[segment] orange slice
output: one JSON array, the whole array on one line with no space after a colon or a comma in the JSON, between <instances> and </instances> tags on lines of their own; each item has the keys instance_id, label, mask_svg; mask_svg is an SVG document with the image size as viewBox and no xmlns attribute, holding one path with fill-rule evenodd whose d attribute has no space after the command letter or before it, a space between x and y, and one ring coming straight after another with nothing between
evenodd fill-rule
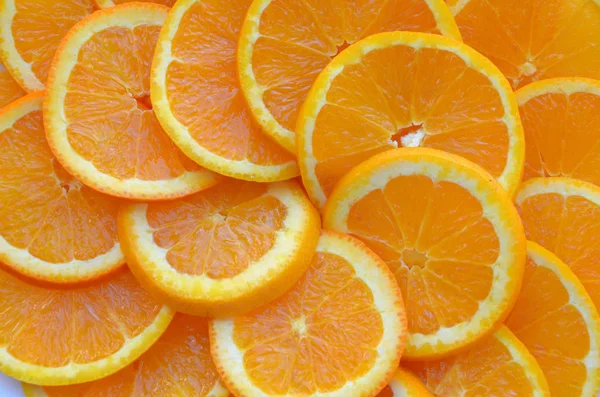
<instances>
[{"instance_id":1,"label":"orange slice","mask_svg":"<svg viewBox=\"0 0 600 397\"><path fill-rule=\"evenodd\" d=\"M549 0L527 3L517 0L447 0L466 44L470 45L494 62L510 80L513 87L517 88L537 80L554 77L577 76L581 77L600 78L600 3L595 0Z\"/></svg>"},{"instance_id":2,"label":"orange slice","mask_svg":"<svg viewBox=\"0 0 600 397\"><path fill-rule=\"evenodd\" d=\"M395 373L402 353L406 331L406 318L399 289L392 275L383 262L360 242L347 236L330 232L322 232L316 254L309 269L297 284L279 299L252 313L235 318L214 320L210 323L211 351L218 370L228 389L238 396L294 396L305 395L337 397L353 395L358 396L373 396L383 389Z\"/></svg>"},{"instance_id":3,"label":"orange slice","mask_svg":"<svg viewBox=\"0 0 600 397\"><path fill-rule=\"evenodd\" d=\"M74 25L94 11L94 5L92 0L0 0L0 57L19 85L29 92L44 90L50 66L56 50L61 40Z\"/></svg>"},{"instance_id":4,"label":"orange slice","mask_svg":"<svg viewBox=\"0 0 600 397\"><path fill-rule=\"evenodd\" d=\"M492 174L509 193L514 192L521 180L524 160L524 139L516 100L507 81L493 64L470 48L454 40L438 35L409 32L395 32L374 35L357 43L335 58L318 77L309 94L298 119L298 157L305 186L314 202L322 207L337 181L352 168L375 154L397 147L429 147L460 155L478 164Z\"/></svg>"},{"instance_id":5,"label":"orange slice","mask_svg":"<svg viewBox=\"0 0 600 397\"><path fill-rule=\"evenodd\" d=\"M174 198L190 194L216 184L216 175L201 168L183 155L164 133L155 116L150 99L150 64L159 31L167 15L168 8L150 3L130 3L96 12L76 25L62 41L50 71L44 107L44 120L50 146L63 166L84 183L98 190L120 197L151 200Z\"/></svg>"},{"instance_id":6,"label":"orange slice","mask_svg":"<svg viewBox=\"0 0 600 397\"><path fill-rule=\"evenodd\" d=\"M0 110L0 146L4 149L0 158L0 260L15 270L28 276L52 282L71 283L95 278L112 271L125 263L118 239L116 227L119 202L115 199L98 192L83 185L64 170L53 155L47 143L42 121L42 93L33 93Z\"/></svg>"},{"instance_id":7,"label":"orange slice","mask_svg":"<svg viewBox=\"0 0 600 397\"><path fill-rule=\"evenodd\" d=\"M600 245L596 243L600 238L600 188L589 183L573 179L555 177L557 178L536 178L523 183L516 196L516 202L518 206L528 239L537 243L552 252L568 265L585 287L596 307L600 309Z\"/></svg>"},{"instance_id":8,"label":"orange slice","mask_svg":"<svg viewBox=\"0 0 600 397\"><path fill-rule=\"evenodd\" d=\"M143 2L147 2L159 4L171 7L175 4L176 0L94 0L97 7L102 8L109 8L121 4L134 1Z\"/></svg>"},{"instance_id":9,"label":"orange slice","mask_svg":"<svg viewBox=\"0 0 600 397\"><path fill-rule=\"evenodd\" d=\"M78 385L53 387L43 387L27 384L22 384L26 397L158 397L181 396L208 397L227 397L229 394L220 381L210 354L208 327L205 319L181 314L177 314L167 329L157 342L137 360L122 370L104 379Z\"/></svg>"},{"instance_id":10,"label":"orange slice","mask_svg":"<svg viewBox=\"0 0 600 397\"><path fill-rule=\"evenodd\" d=\"M586 397L596 397L600 389L600 317L591 299L583 286L567 265L550 252L533 242L529 242L523 286L514 308L505 323L525 345L536 359L546 376L552 396L561 397L581 396Z\"/></svg>"},{"instance_id":11,"label":"orange slice","mask_svg":"<svg viewBox=\"0 0 600 397\"><path fill-rule=\"evenodd\" d=\"M173 8L160 34L152 69L152 98L156 106L157 115L168 134L188 156L203 166L226 176L257 182L268 182L284 180L298 176L299 171L293 156L267 137L253 120L240 89L235 56L237 43L243 18L252 0L180 0Z\"/></svg>"},{"instance_id":12,"label":"orange slice","mask_svg":"<svg viewBox=\"0 0 600 397\"><path fill-rule=\"evenodd\" d=\"M398 30L428 32L445 35L461 41L459 32L446 4L441 0L384 0L348 2L309 0L305 1L283 0L255 0L248 11L240 37L238 54L239 72L243 91L255 117L266 132L292 153L296 153L296 142L294 130L300 109L310 89L318 75L339 52L348 46L372 34Z\"/></svg>"},{"instance_id":13,"label":"orange slice","mask_svg":"<svg viewBox=\"0 0 600 397\"><path fill-rule=\"evenodd\" d=\"M600 81L581 78L556 78L536 82L524 87L516 92L526 139L525 180L537 177L560 176L576 178L600 185Z\"/></svg>"},{"instance_id":14,"label":"orange slice","mask_svg":"<svg viewBox=\"0 0 600 397\"><path fill-rule=\"evenodd\" d=\"M228 180L208 190L180 200L153 204L132 203L122 208L119 218L119 230L124 250L134 273L148 290L177 310L197 315L226 316L241 314L258 307L278 297L291 287L307 269L314 254L320 228L319 215L297 183L292 181L269 184L262 184L233 180Z\"/></svg>"},{"instance_id":15,"label":"orange slice","mask_svg":"<svg viewBox=\"0 0 600 397\"><path fill-rule=\"evenodd\" d=\"M124 269L109 277L87 285L69 288L57 288L46 285L38 285L0 270L0 288L2 295L0 306L0 371L21 381L42 385L65 385L86 382L106 377L126 366L136 359L158 339L171 321L173 313L170 309L152 300L128 270Z\"/></svg>"},{"instance_id":16,"label":"orange slice","mask_svg":"<svg viewBox=\"0 0 600 397\"><path fill-rule=\"evenodd\" d=\"M2 90L0 90L0 110L5 106L9 104L15 100L25 95L24 91L18 84L0 60L0 87L2 87Z\"/></svg>"},{"instance_id":17,"label":"orange slice","mask_svg":"<svg viewBox=\"0 0 600 397\"><path fill-rule=\"evenodd\" d=\"M457 156L426 148L407 148L388 151L362 163L341 180L328 202L324 212L324 228L353 235L363 241L387 263L399 283L406 306L408 322L408 339L404 357L408 359L429 359L448 355L460 349L464 349L491 332L508 315L518 295L522 280L526 250L526 240L517 212L506 193L483 169Z\"/></svg>"},{"instance_id":18,"label":"orange slice","mask_svg":"<svg viewBox=\"0 0 600 397\"><path fill-rule=\"evenodd\" d=\"M535 359L523 344L505 326L501 326L498 330L475 345L471 350L445 360L426 362L415 362L406 364L407 368L414 371L425 383L429 390L437 396L451 397L502 396L537 397L550 397L547 382L541 369Z\"/></svg>"},{"instance_id":19,"label":"orange slice","mask_svg":"<svg viewBox=\"0 0 600 397\"><path fill-rule=\"evenodd\" d=\"M411 372L400 367L390 382L376 397L435 397L420 380L420 379ZM37 397L36 395L31 397Z\"/></svg>"}]
</instances>

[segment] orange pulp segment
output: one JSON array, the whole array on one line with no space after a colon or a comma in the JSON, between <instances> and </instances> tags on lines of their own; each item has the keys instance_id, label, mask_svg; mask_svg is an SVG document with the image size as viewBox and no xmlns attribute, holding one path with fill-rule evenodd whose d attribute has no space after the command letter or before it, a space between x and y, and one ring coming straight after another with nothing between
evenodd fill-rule
<instances>
[{"instance_id":1,"label":"orange pulp segment","mask_svg":"<svg viewBox=\"0 0 600 397\"><path fill-rule=\"evenodd\" d=\"M125 3L134 1L143 2L147 2L159 4L171 7L175 4L176 0L94 0L97 7L102 8L108 8L117 5Z\"/></svg>"},{"instance_id":2,"label":"orange pulp segment","mask_svg":"<svg viewBox=\"0 0 600 397\"><path fill-rule=\"evenodd\" d=\"M9 104L15 100L20 98L25 95L25 92L14 79L4 65L0 59L0 86L2 89L0 92L0 110L5 106Z\"/></svg>"},{"instance_id":3,"label":"orange pulp segment","mask_svg":"<svg viewBox=\"0 0 600 397\"><path fill-rule=\"evenodd\" d=\"M400 367L390 382L376 397L435 397L427 388L418 377L411 372Z\"/></svg>"}]
</instances>

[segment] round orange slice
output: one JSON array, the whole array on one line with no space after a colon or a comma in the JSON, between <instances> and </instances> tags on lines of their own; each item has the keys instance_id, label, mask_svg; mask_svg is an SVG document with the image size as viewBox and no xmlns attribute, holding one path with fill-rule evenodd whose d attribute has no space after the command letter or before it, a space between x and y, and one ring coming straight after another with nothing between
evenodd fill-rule
<instances>
[{"instance_id":1,"label":"round orange slice","mask_svg":"<svg viewBox=\"0 0 600 397\"><path fill-rule=\"evenodd\" d=\"M102 8L109 8L121 4L134 1L143 2L147 2L159 4L171 7L175 4L176 0L94 0L97 7Z\"/></svg>"},{"instance_id":2,"label":"round orange slice","mask_svg":"<svg viewBox=\"0 0 600 397\"><path fill-rule=\"evenodd\" d=\"M325 228L353 235L363 241L385 261L395 275L402 291L408 317L408 339L404 357L408 359L428 359L446 356L469 346L489 333L507 317L518 295L522 280L526 250L525 236L516 210L507 194L483 169L457 156L426 148L406 148L392 150L374 157L358 166L341 180L325 207L324 218Z\"/></svg>"},{"instance_id":3,"label":"round orange slice","mask_svg":"<svg viewBox=\"0 0 600 397\"><path fill-rule=\"evenodd\" d=\"M384 0L348 2L309 0L305 1L283 0L256 0L249 9L241 32L238 51L239 74L243 91L255 117L266 132L292 153L296 153L295 125L301 106L317 76L338 53L349 45L375 33L398 30L427 32L443 34L461 41L459 32L448 8L443 0Z\"/></svg>"},{"instance_id":4,"label":"round orange slice","mask_svg":"<svg viewBox=\"0 0 600 397\"><path fill-rule=\"evenodd\" d=\"M192 314L222 317L242 314L258 307L280 296L298 280L310 264L316 246L320 228L320 217L296 181L288 181L269 184L261 184L230 179L212 188L189 197L174 201L150 204L134 203L122 207L119 218L119 231L124 250L133 271L146 288L175 309Z\"/></svg>"},{"instance_id":5,"label":"round orange slice","mask_svg":"<svg viewBox=\"0 0 600 397\"><path fill-rule=\"evenodd\" d=\"M201 168L189 159L170 141L155 116L150 98L150 66L156 41L169 9L163 6L149 3L129 3L96 12L76 25L61 42L49 74L48 87L44 104L44 120L49 143L57 158L68 171L89 186L112 195L134 199L157 200L185 196L214 185L217 180L215 174Z\"/></svg>"},{"instance_id":6,"label":"round orange slice","mask_svg":"<svg viewBox=\"0 0 600 397\"><path fill-rule=\"evenodd\" d=\"M123 368L136 359L156 341L168 326L174 313L171 309L155 302L142 288L128 270L124 269L106 278L86 285L69 288L57 288L46 285L38 285L0 269L0 288L2 295L0 306L0 371L21 381L42 385L69 385L103 378Z\"/></svg>"},{"instance_id":7,"label":"round orange slice","mask_svg":"<svg viewBox=\"0 0 600 397\"><path fill-rule=\"evenodd\" d=\"M418 377L411 372L400 367L390 382L376 397L435 397L427 388ZM36 396L27 396L30 397L38 397Z\"/></svg>"},{"instance_id":8,"label":"round orange slice","mask_svg":"<svg viewBox=\"0 0 600 397\"><path fill-rule=\"evenodd\" d=\"M4 108L0 113L0 146L4 149L0 158L0 261L19 272L38 279L61 283L71 283L95 278L112 271L126 263L117 237L117 223L118 201L85 186L66 172L52 154L46 140L42 119L42 92L29 95Z\"/></svg>"},{"instance_id":9,"label":"round orange slice","mask_svg":"<svg viewBox=\"0 0 600 397\"><path fill-rule=\"evenodd\" d=\"M351 237L331 232L322 232L316 254L307 272L293 288L277 300L249 314L233 318L213 320L210 324L211 351L218 370L228 389L238 396L295 396L304 395L337 397L346 396L374 396L385 387L396 371L402 353L406 331L406 317L399 289L390 271L378 257L361 243Z\"/></svg>"},{"instance_id":10,"label":"round orange slice","mask_svg":"<svg viewBox=\"0 0 600 397\"><path fill-rule=\"evenodd\" d=\"M226 176L257 182L269 182L285 180L299 175L298 167L293 156L267 137L253 120L240 88L235 57L237 42L243 18L252 0L180 0L173 8L160 35L152 68L152 99L156 106L157 116L168 134L184 153L201 165Z\"/></svg>"},{"instance_id":11,"label":"round orange slice","mask_svg":"<svg viewBox=\"0 0 600 397\"><path fill-rule=\"evenodd\" d=\"M553 254L535 243L529 241L523 286L514 308L505 323L511 330L525 345L536 359L546 376L552 396L561 397L581 396L586 397L596 397L600 389L600 317L591 299L583 286L569 267Z\"/></svg>"},{"instance_id":12,"label":"round orange slice","mask_svg":"<svg viewBox=\"0 0 600 397\"><path fill-rule=\"evenodd\" d=\"M229 394L220 381L210 353L207 321L203 318L177 314L162 336L139 359L120 371L106 378L78 385L42 387L28 384L22 384L26 397L143 397L168 397L183 396L206 397L227 397Z\"/></svg>"},{"instance_id":13,"label":"round orange slice","mask_svg":"<svg viewBox=\"0 0 600 397\"><path fill-rule=\"evenodd\" d=\"M523 343L505 326L502 326L493 333L475 345L471 350L444 360L435 361L406 363L406 367L416 373L423 381L431 392L438 396L451 397L474 396L508 396L531 397L551 397L546 379L539 365Z\"/></svg>"},{"instance_id":14,"label":"round orange slice","mask_svg":"<svg viewBox=\"0 0 600 397\"><path fill-rule=\"evenodd\" d=\"M524 183L517 193L515 200L520 212L527 238L552 252L568 265L584 286L596 307L600 309L600 246L597 242L600 238L600 188L589 183L569 178L553 177L555 178L535 178Z\"/></svg>"},{"instance_id":15,"label":"round orange slice","mask_svg":"<svg viewBox=\"0 0 600 397\"><path fill-rule=\"evenodd\" d=\"M522 88L516 93L525 134L526 146L525 169L525 178L559 176L576 178L600 185L600 81L582 78L556 78L536 82Z\"/></svg>"},{"instance_id":16,"label":"round orange slice","mask_svg":"<svg viewBox=\"0 0 600 397\"><path fill-rule=\"evenodd\" d=\"M94 4L92 0L0 0L0 57L20 86L29 92L44 90L50 66L56 50L61 40L74 25L94 11Z\"/></svg>"},{"instance_id":17,"label":"round orange slice","mask_svg":"<svg viewBox=\"0 0 600 397\"><path fill-rule=\"evenodd\" d=\"M446 0L454 15L465 42L493 61L509 79L515 89L534 81L548 78L573 76L595 78L600 78L600 3L596 0L546 0L532 3L515 0Z\"/></svg>"},{"instance_id":18,"label":"round orange slice","mask_svg":"<svg viewBox=\"0 0 600 397\"><path fill-rule=\"evenodd\" d=\"M333 60L317 78L300 113L297 126L298 142L298 158L304 183L313 201L321 207L339 179L352 168L375 154L398 147L427 147L442 150L462 156L476 163L492 174L511 195L521 181L524 162L524 138L515 97L507 81L493 64L469 47L449 38L438 35L409 32L394 32L373 35L353 45Z\"/></svg>"},{"instance_id":19,"label":"round orange slice","mask_svg":"<svg viewBox=\"0 0 600 397\"><path fill-rule=\"evenodd\" d=\"M15 100L24 96L25 94L24 90L17 83L9 72L4 65L0 59L0 87L2 87L2 90L0 90L0 110L5 106L9 104Z\"/></svg>"}]
</instances>

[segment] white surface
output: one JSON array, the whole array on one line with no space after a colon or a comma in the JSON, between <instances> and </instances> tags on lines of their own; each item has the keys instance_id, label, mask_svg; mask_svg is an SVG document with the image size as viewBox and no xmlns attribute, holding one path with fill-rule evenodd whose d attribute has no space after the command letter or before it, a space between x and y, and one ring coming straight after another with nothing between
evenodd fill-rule
<instances>
[{"instance_id":1,"label":"white surface","mask_svg":"<svg viewBox=\"0 0 600 397\"><path fill-rule=\"evenodd\" d=\"M0 397L24 397L24 395L21 387L21 383L12 378L0 373Z\"/></svg>"}]
</instances>

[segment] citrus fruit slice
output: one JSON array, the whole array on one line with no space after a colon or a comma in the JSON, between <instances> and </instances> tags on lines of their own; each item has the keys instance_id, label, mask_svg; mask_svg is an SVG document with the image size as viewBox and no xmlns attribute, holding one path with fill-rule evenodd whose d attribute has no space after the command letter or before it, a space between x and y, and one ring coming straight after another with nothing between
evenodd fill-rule
<instances>
[{"instance_id":1,"label":"citrus fruit slice","mask_svg":"<svg viewBox=\"0 0 600 397\"><path fill-rule=\"evenodd\" d=\"M150 3L129 3L98 11L75 26L61 42L49 74L48 87L44 105L44 121L50 146L63 166L84 183L96 189L115 196L149 200L174 198L190 194L216 184L216 175L201 168L183 155L163 131L155 116L150 99L150 64L159 31L167 15L168 8Z\"/></svg>"},{"instance_id":2,"label":"citrus fruit slice","mask_svg":"<svg viewBox=\"0 0 600 397\"><path fill-rule=\"evenodd\" d=\"M143 2L147 2L159 4L171 7L175 4L176 0L94 0L97 7L102 8L109 8L121 4L134 1Z\"/></svg>"},{"instance_id":3,"label":"citrus fruit slice","mask_svg":"<svg viewBox=\"0 0 600 397\"><path fill-rule=\"evenodd\" d=\"M545 374L552 396L561 397L579 396L586 397L596 397L600 389L600 317L591 299L583 286L568 266L553 254L535 243L529 242L523 285L515 306L505 323L534 356Z\"/></svg>"},{"instance_id":4,"label":"citrus fruit slice","mask_svg":"<svg viewBox=\"0 0 600 397\"><path fill-rule=\"evenodd\" d=\"M406 363L407 368L415 372L435 395L448 397L470 396L468 397L501 396L537 397L550 397L547 381L540 367L535 359L523 344L506 326L502 325L499 329L479 342L468 351L447 359L436 361Z\"/></svg>"},{"instance_id":5,"label":"citrus fruit slice","mask_svg":"<svg viewBox=\"0 0 600 397\"><path fill-rule=\"evenodd\" d=\"M383 389L395 373L402 353L406 331L406 318L399 289L390 271L376 255L361 243L351 237L331 232L323 232L318 243L317 252L308 270L296 285L279 299L249 314L233 318L213 320L210 324L211 349L218 371L229 390L239 396L285 396L314 395L334 397L341 396L373 396Z\"/></svg>"},{"instance_id":6,"label":"citrus fruit slice","mask_svg":"<svg viewBox=\"0 0 600 397\"><path fill-rule=\"evenodd\" d=\"M227 397L229 394L220 381L210 354L208 327L206 319L180 314L176 314L172 322L155 344L151 347L134 362L120 371L106 378L78 385L41 387L28 384L22 384L26 397L91 397L95 396L118 397L168 397L183 396L206 397Z\"/></svg>"},{"instance_id":7,"label":"citrus fruit slice","mask_svg":"<svg viewBox=\"0 0 600 397\"><path fill-rule=\"evenodd\" d=\"M24 91L14 79L4 65L0 59L0 87L2 87L2 90L0 90L0 109L5 106L9 104L15 100L25 95Z\"/></svg>"},{"instance_id":8,"label":"citrus fruit slice","mask_svg":"<svg viewBox=\"0 0 600 397\"><path fill-rule=\"evenodd\" d=\"M600 94L600 81L582 78L556 78L535 82L520 89L516 93L525 135L526 149L524 179L530 179L536 177L565 176L583 180L600 185Z\"/></svg>"},{"instance_id":9,"label":"citrus fruit slice","mask_svg":"<svg viewBox=\"0 0 600 397\"><path fill-rule=\"evenodd\" d=\"M0 261L19 272L35 278L57 283L71 283L95 278L112 271L124 264L125 260L118 241L117 224L118 201L83 185L64 170L52 154L46 140L42 119L42 92L29 95L14 102L0 111L0 146L4 149L0 158Z\"/></svg>"},{"instance_id":10,"label":"citrus fruit slice","mask_svg":"<svg viewBox=\"0 0 600 397\"><path fill-rule=\"evenodd\" d=\"M577 76L581 77L600 78L600 3L596 0L549 0L532 3L526 3L515 0L447 0L462 34L465 43L473 47L494 62L510 80L513 87L517 88L537 80L554 77Z\"/></svg>"},{"instance_id":11,"label":"citrus fruit slice","mask_svg":"<svg viewBox=\"0 0 600 397\"><path fill-rule=\"evenodd\" d=\"M30 92L44 90L50 66L56 50L61 40L74 25L94 11L94 5L92 0L0 0L0 56L4 63L21 87Z\"/></svg>"},{"instance_id":12,"label":"citrus fruit slice","mask_svg":"<svg viewBox=\"0 0 600 397\"><path fill-rule=\"evenodd\" d=\"M509 193L514 192L521 180L524 160L524 140L516 99L507 81L493 64L467 46L443 36L410 32L394 32L373 35L353 45L333 60L318 77L309 94L298 119L298 158L304 183L313 201L322 206L338 180L353 167L375 154L397 147L429 147L460 155L478 164L492 174Z\"/></svg>"},{"instance_id":13,"label":"citrus fruit slice","mask_svg":"<svg viewBox=\"0 0 600 397\"><path fill-rule=\"evenodd\" d=\"M318 75L336 55L349 45L375 33L400 30L428 32L442 34L461 40L459 32L448 8L443 0L383 0L352 2L325 1L311 0L305 1L283 0L255 0L248 11L240 37L238 52L239 74L243 92L256 119L266 132L292 153L296 153L295 127L299 112L310 88Z\"/></svg>"},{"instance_id":14,"label":"citrus fruit slice","mask_svg":"<svg viewBox=\"0 0 600 397\"><path fill-rule=\"evenodd\" d=\"M152 300L126 268L108 277L85 285L67 288L58 288L47 285L38 285L0 269L0 288L3 298L0 305L0 371L21 381L42 385L65 385L86 382L105 377L123 368L136 359L154 343L165 330L173 316L172 310Z\"/></svg>"},{"instance_id":15,"label":"citrus fruit slice","mask_svg":"<svg viewBox=\"0 0 600 397\"><path fill-rule=\"evenodd\" d=\"M586 182L568 178L555 177L553 178L534 178L524 183L518 191L515 199L521 215L527 238L539 244L556 255L570 267L588 292L596 307L600 309L600 245L596 243L600 238L600 188Z\"/></svg>"},{"instance_id":16,"label":"citrus fruit slice","mask_svg":"<svg viewBox=\"0 0 600 397\"><path fill-rule=\"evenodd\" d=\"M435 397L427 388L418 377L411 372L400 367L390 382L376 397ZM31 397L37 397L36 395Z\"/></svg>"},{"instance_id":17,"label":"citrus fruit slice","mask_svg":"<svg viewBox=\"0 0 600 397\"><path fill-rule=\"evenodd\" d=\"M155 104L158 118L168 134L187 155L201 165L226 176L258 182L269 182L289 179L300 174L294 157L266 136L252 119L251 115L240 89L235 55L237 42L243 18L252 0L180 0L173 8L160 35L152 68L152 98Z\"/></svg>"},{"instance_id":18,"label":"citrus fruit slice","mask_svg":"<svg viewBox=\"0 0 600 397\"><path fill-rule=\"evenodd\" d=\"M317 243L320 227L319 215L296 181L288 181L269 184L261 184L230 179L210 189L180 200L154 204L132 203L122 207L119 218L119 232L125 253L134 273L146 288L175 309L192 314L223 317L241 314L258 307L280 296L298 280L310 264Z\"/></svg>"},{"instance_id":19,"label":"citrus fruit slice","mask_svg":"<svg viewBox=\"0 0 600 397\"><path fill-rule=\"evenodd\" d=\"M404 359L429 359L448 355L459 349L463 349L492 331L510 312L521 286L526 252L526 241L518 214L506 193L482 168L457 156L426 148L405 148L392 150L376 156L358 166L341 180L326 205L324 215L325 228L353 235L363 241L385 261L395 275L402 291L408 317L408 336Z\"/></svg>"}]
</instances>

